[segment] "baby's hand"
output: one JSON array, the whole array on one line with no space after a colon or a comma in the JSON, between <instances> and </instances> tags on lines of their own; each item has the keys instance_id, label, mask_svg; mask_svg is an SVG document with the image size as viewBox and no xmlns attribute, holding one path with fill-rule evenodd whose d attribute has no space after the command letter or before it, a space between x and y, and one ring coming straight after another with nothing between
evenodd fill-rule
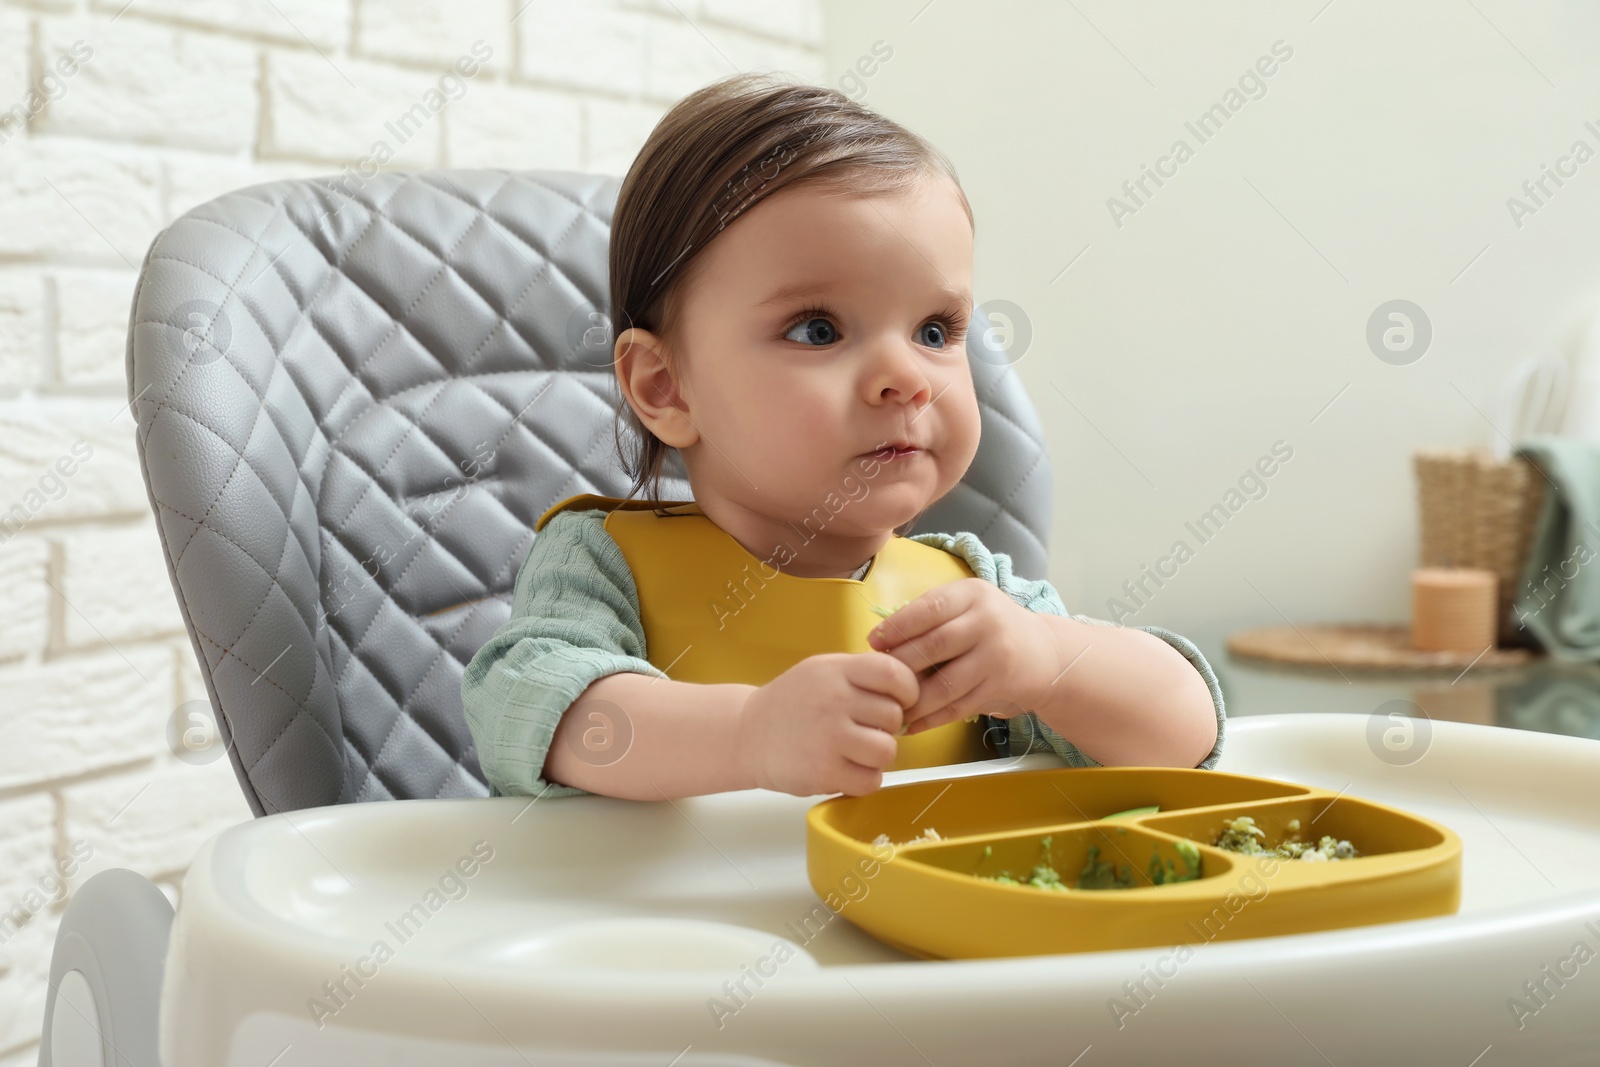
<instances>
[{"instance_id":1,"label":"baby's hand","mask_svg":"<svg viewBox=\"0 0 1600 1067\"><path fill-rule=\"evenodd\" d=\"M801 796L840 792L857 797L880 788L883 772L894 760L899 746L895 738L904 721L904 710L918 698L918 680L912 669L892 656L877 652L824 654L808 657L749 695L740 715L738 746L740 757L759 787Z\"/></svg>"},{"instance_id":2,"label":"baby's hand","mask_svg":"<svg viewBox=\"0 0 1600 1067\"><path fill-rule=\"evenodd\" d=\"M895 612L869 634L869 644L919 672L919 695L904 715L910 735L1002 706L1023 710L1033 705L1046 688L1056 656L1043 622L993 584L977 578L967 578L934 588Z\"/></svg>"}]
</instances>

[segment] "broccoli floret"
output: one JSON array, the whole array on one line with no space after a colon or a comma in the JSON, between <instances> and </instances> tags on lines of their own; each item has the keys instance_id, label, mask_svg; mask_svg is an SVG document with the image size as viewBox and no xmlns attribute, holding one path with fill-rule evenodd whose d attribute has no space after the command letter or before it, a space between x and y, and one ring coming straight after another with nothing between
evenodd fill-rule
<instances>
[{"instance_id":1,"label":"broccoli floret","mask_svg":"<svg viewBox=\"0 0 1600 1067\"><path fill-rule=\"evenodd\" d=\"M1114 863L1099 860L1100 849L1097 844L1087 848L1085 862L1074 887L1067 885L1053 866L1043 862L1034 865L1031 874L1025 878L1014 877L1008 870L992 876L977 875L1003 884L1024 885L1054 891L1115 889L1139 887L1132 874ZM1171 860L1163 860L1158 853L1152 855L1149 867L1150 883L1157 885L1198 879L1200 872L1200 856L1197 848L1189 841L1175 843L1174 847L1186 869L1180 874ZM1054 835L1047 835L1040 842L1041 853L1047 854ZM986 846L980 862L992 856L992 846Z\"/></svg>"},{"instance_id":2,"label":"broccoli floret","mask_svg":"<svg viewBox=\"0 0 1600 1067\"><path fill-rule=\"evenodd\" d=\"M1130 874L1111 863L1098 861L1099 845L1090 845L1087 851L1086 860L1078 880L1078 889L1091 889L1132 888L1134 883Z\"/></svg>"},{"instance_id":3,"label":"broccoli floret","mask_svg":"<svg viewBox=\"0 0 1600 1067\"><path fill-rule=\"evenodd\" d=\"M1259 839L1265 836L1264 831L1259 828L1251 816L1242 816L1229 821L1215 842L1216 847L1245 854L1258 854L1266 851L1261 845Z\"/></svg>"},{"instance_id":4,"label":"broccoli floret","mask_svg":"<svg viewBox=\"0 0 1600 1067\"><path fill-rule=\"evenodd\" d=\"M1286 827L1292 837L1272 848L1263 847L1261 841L1266 835L1250 816L1241 816L1228 822L1213 844L1217 847L1247 855L1270 854L1284 858L1315 862L1358 858L1361 853L1348 841L1325 835L1314 845L1292 839L1299 833L1300 824L1298 819L1290 821Z\"/></svg>"},{"instance_id":5,"label":"broccoli floret","mask_svg":"<svg viewBox=\"0 0 1600 1067\"><path fill-rule=\"evenodd\" d=\"M1185 864L1185 873L1177 873L1171 860L1163 861L1158 853L1152 855L1149 866L1149 875L1153 884L1159 885L1173 882L1194 880L1198 879L1200 871L1200 859L1198 850L1190 841L1180 841L1174 844L1174 849Z\"/></svg>"}]
</instances>

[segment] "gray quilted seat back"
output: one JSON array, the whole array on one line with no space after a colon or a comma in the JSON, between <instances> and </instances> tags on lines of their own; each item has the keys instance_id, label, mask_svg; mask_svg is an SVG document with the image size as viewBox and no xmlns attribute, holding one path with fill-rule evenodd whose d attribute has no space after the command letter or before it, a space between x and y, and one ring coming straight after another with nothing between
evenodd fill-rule
<instances>
[{"instance_id":1,"label":"gray quilted seat back","mask_svg":"<svg viewBox=\"0 0 1600 1067\"><path fill-rule=\"evenodd\" d=\"M355 801L488 795L459 701L463 666L509 614L511 591L539 514L573 493L626 494L613 427L617 397L605 320L609 223L620 179L579 173L436 170L268 183L236 191L191 210L158 235L143 261L129 328L128 375L140 462L172 581L231 760L256 814ZM1038 421L1016 375L992 358L970 358L983 406L982 448L963 485L923 516L915 530L972 530L1029 576L1044 577L1050 477ZM680 465L662 488L677 499L691 496Z\"/></svg>"}]
</instances>

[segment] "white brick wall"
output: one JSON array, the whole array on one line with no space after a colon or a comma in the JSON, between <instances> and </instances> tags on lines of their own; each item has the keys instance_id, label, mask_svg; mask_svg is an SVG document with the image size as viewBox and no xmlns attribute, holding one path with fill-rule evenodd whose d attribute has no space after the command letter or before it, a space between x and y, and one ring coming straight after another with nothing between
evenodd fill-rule
<instances>
[{"instance_id":1,"label":"white brick wall","mask_svg":"<svg viewBox=\"0 0 1600 1067\"><path fill-rule=\"evenodd\" d=\"M508 11L506 0L455 0L449 4L416 2L412 0L364 0L359 9L356 21L357 48L361 53L390 60L417 62L439 66L452 64L474 41L482 39L497 51L512 12ZM490 70L505 66L505 57L501 54L486 61Z\"/></svg>"},{"instance_id":2,"label":"white brick wall","mask_svg":"<svg viewBox=\"0 0 1600 1067\"><path fill-rule=\"evenodd\" d=\"M70 79L60 98L51 102L37 124L38 131L233 151L247 150L256 140L257 98L255 48L249 43L126 18L108 26L103 20L50 21L41 27L38 54L42 63L72 52L73 43L82 41L93 53Z\"/></svg>"},{"instance_id":3,"label":"white brick wall","mask_svg":"<svg viewBox=\"0 0 1600 1067\"><path fill-rule=\"evenodd\" d=\"M84 271L68 270L53 274L56 376L65 385L106 385L114 389L126 386L125 345L128 317L137 274L125 271Z\"/></svg>"},{"instance_id":4,"label":"white brick wall","mask_svg":"<svg viewBox=\"0 0 1600 1067\"><path fill-rule=\"evenodd\" d=\"M106 645L119 648L124 642L163 635L184 635L184 625L159 545L153 515L136 523L66 529L52 539L58 555L59 597L68 604L62 618L62 647L74 650Z\"/></svg>"},{"instance_id":5,"label":"white brick wall","mask_svg":"<svg viewBox=\"0 0 1600 1067\"><path fill-rule=\"evenodd\" d=\"M784 69L803 79L823 81L819 0L179 0L0 0L0 694L0 1067L34 1063L52 940L65 902L51 900L14 930L4 920L77 850L93 850L69 886L109 866L127 866L152 878L176 901L183 870L204 839L250 816L226 758L199 768L176 760L165 748L166 720L186 700L206 698L203 683L168 580L133 446L124 367L126 325L137 266L157 231L185 210L231 190L264 181L336 172L370 157L378 140L400 149L387 167L572 168L621 174L665 108L686 91L738 69ZM463 55L479 63L471 77L451 68ZM4 116L18 106L27 121L7 127ZM392 130L411 115L403 145Z\"/></svg>"},{"instance_id":6,"label":"white brick wall","mask_svg":"<svg viewBox=\"0 0 1600 1067\"><path fill-rule=\"evenodd\" d=\"M0 257L118 265L136 270L140 255L160 226L160 167L157 155L118 143L39 135L14 138L0 148L0 177L5 193L0 199Z\"/></svg>"},{"instance_id":7,"label":"white brick wall","mask_svg":"<svg viewBox=\"0 0 1600 1067\"><path fill-rule=\"evenodd\" d=\"M55 658L46 662L17 664L4 669L7 712L0 721L0 789L23 787L147 761L161 753L166 716L175 706L172 650L159 644L125 641L118 649Z\"/></svg>"},{"instance_id":8,"label":"white brick wall","mask_svg":"<svg viewBox=\"0 0 1600 1067\"><path fill-rule=\"evenodd\" d=\"M413 125L405 120L437 75L368 62L342 59L333 64L315 53L277 53L265 58L265 83L272 105L262 131L260 153L267 158L301 157L339 162L366 158L374 142L382 140L396 150L395 165L416 168L438 164L441 123L432 115Z\"/></svg>"},{"instance_id":9,"label":"white brick wall","mask_svg":"<svg viewBox=\"0 0 1600 1067\"><path fill-rule=\"evenodd\" d=\"M324 50L344 50L347 46L353 12L348 0L224 0L137 0L138 11L128 13L149 19L209 30L225 31L231 35L301 48L307 45ZM126 0L94 0L92 7L95 13L108 19L126 6Z\"/></svg>"},{"instance_id":10,"label":"white brick wall","mask_svg":"<svg viewBox=\"0 0 1600 1067\"><path fill-rule=\"evenodd\" d=\"M582 157L583 101L568 92L487 83L470 86L471 107L454 112L446 128L445 161L451 167L501 167L565 169L580 169Z\"/></svg>"},{"instance_id":11,"label":"white brick wall","mask_svg":"<svg viewBox=\"0 0 1600 1067\"><path fill-rule=\"evenodd\" d=\"M100 396L76 395L62 390L0 399L0 524L10 522L16 507L29 514L21 531L33 534L56 522L113 516L138 516L149 514L147 496L132 448L132 421L123 387ZM8 536L8 526L0 525L0 541Z\"/></svg>"},{"instance_id":12,"label":"white brick wall","mask_svg":"<svg viewBox=\"0 0 1600 1067\"><path fill-rule=\"evenodd\" d=\"M28 63L29 41L28 18L23 12L0 10L0 95L1 107L9 108L22 98L28 86Z\"/></svg>"},{"instance_id":13,"label":"white brick wall","mask_svg":"<svg viewBox=\"0 0 1600 1067\"><path fill-rule=\"evenodd\" d=\"M43 294L42 289L43 281L35 271L0 270L0 380L15 383L20 386L37 384L41 378L40 352Z\"/></svg>"},{"instance_id":14,"label":"white brick wall","mask_svg":"<svg viewBox=\"0 0 1600 1067\"><path fill-rule=\"evenodd\" d=\"M50 957L60 912L56 909L36 917L0 949L4 955L6 970L0 976L0 987L5 991L0 997L0 1041L12 1049L27 1049L37 1064L37 1038L43 1011Z\"/></svg>"},{"instance_id":15,"label":"white brick wall","mask_svg":"<svg viewBox=\"0 0 1600 1067\"><path fill-rule=\"evenodd\" d=\"M5 910L0 912L0 944L13 937L18 923L26 921L21 913L7 914L20 907L25 914L41 910L39 905L28 899L30 891L51 865L47 861L38 872L42 858L50 855L55 840L54 805L49 795L32 795L0 803L0 817L9 832L0 843L0 901L5 901Z\"/></svg>"},{"instance_id":16,"label":"white brick wall","mask_svg":"<svg viewBox=\"0 0 1600 1067\"><path fill-rule=\"evenodd\" d=\"M50 589L46 581L49 547L45 540L21 535L0 546L0 604L5 608L0 614L0 662L25 657L45 646L48 630Z\"/></svg>"}]
</instances>

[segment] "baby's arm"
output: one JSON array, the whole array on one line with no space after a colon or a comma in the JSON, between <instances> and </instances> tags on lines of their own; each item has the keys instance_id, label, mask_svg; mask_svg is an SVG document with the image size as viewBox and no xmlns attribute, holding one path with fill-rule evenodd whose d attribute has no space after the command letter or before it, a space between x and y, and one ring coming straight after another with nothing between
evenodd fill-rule
<instances>
[{"instance_id":1,"label":"baby's arm","mask_svg":"<svg viewBox=\"0 0 1600 1067\"><path fill-rule=\"evenodd\" d=\"M1142 629L1082 617L1037 613L1035 622L1049 631L1059 673L1043 693L1029 703L1043 725L1072 738L1076 747L1103 765L1132 765L1196 767L1209 758L1222 730L1206 680L1170 642Z\"/></svg>"},{"instance_id":2,"label":"baby's arm","mask_svg":"<svg viewBox=\"0 0 1600 1067\"><path fill-rule=\"evenodd\" d=\"M743 764L738 746L741 711L754 686L741 684L700 684L621 672L594 680L560 720L544 764L547 778L592 792L626 799L659 800L756 787L754 776ZM585 740L586 731L609 730L627 746L625 752L599 751Z\"/></svg>"},{"instance_id":3,"label":"baby's arm","mask_svg":"<svg viewBox=\"0 0 1600 1067\"><path fill-rule=\"evenodd\" d=\"M1015 574L1009 554L990 552L972 533L913 535L913 539L963 556L977 577L991 581L1029 611L1108 630L1086 630L1081 627L1065 627L1063 668L1089 644L1096 646L1071 667L1068 675L1075 686L1095 688L1110 696L1111 706L1133 708L1140 713L1173 705L1150 688L1156 675L1146 668L1152 657L1163 665L1160 676L1169 688L1186 690L1189 709L1210 702L1209 715L1193 714L1184 722L1212 740L1209 750L1197 764L1175 760L1171 762L1208 769L1219 761L1224 741L1226 716L1221 686L1207 660L1187 638L1157 626L1127 627L1114 622L1069 612L1048 580L1030 580ZM1027 711L1008 720L1012 756L1050 750L1072 766L1101 766L1102 762L1078 747L1076 740L1112 763L1152 764L1148 742L1152 737L1165 741L1167 732L1159 721L1133 731L1121 730L1124 742L1097 737L1095 724L1073 722L1075 714L1092 701L1076 697L1062 702L1065 711ZM1106 656L1102 664L1109 671L1079 672L1095 655L1112 650L1125 653L1117 665ZM1100 709L1100 726L1115 729L1129 725L1123 711ZM1153 644L1148 638L1160 639L1169 649ZM1131 753L1117 746L1133 745Z\"/></svg>"},{"instance_id":4,"label":"baby's arm","mask_svg":"<svg viewBox=\"0 0 1600 1067\"><path fill-rule=\"evenodd\" d=\"M1187 638L1158 626L1131 627L1085 615L1069 613L1049 582L1039 581L1035 596L1025 605L1058 626L1060 664L1071 665L1054 687L1062 691L1058 700L1011 720L1012 753L1050 749L1076 766L1149 765L1213 768L1220 758L1226 730L1226 713L1220 684L1207 660ZM1204 753L1198 762L1152 754L1150 743L1188 745ZM1183 708L1177 730L1169 729L1174 707ZM1093 671L1080 671L1092 657L1096 657Z\"/></svg>"},{"instance_id":5,"label":"baby's arm","mask_svg":"<svg viewBox=\"0 0 1600 1067\"><path fill-rule=\"evenodd\" d=\"M877 790L899 750L894 733L904 725L904 711L918 699L917 676L908 666L884 652L826 653L806 657L764 685L694 685L620 675L601 679L591 688L603 695L568 714L561 727L573 741L552 747L550 773L612 795L642 799L659 799L733 789L762 788L803 796L840 792L858 796ZM621 759L593 760L580 742L593 705L605 718L626 723L633 732L632 746Z\"/></svg>"}]
</instances>

